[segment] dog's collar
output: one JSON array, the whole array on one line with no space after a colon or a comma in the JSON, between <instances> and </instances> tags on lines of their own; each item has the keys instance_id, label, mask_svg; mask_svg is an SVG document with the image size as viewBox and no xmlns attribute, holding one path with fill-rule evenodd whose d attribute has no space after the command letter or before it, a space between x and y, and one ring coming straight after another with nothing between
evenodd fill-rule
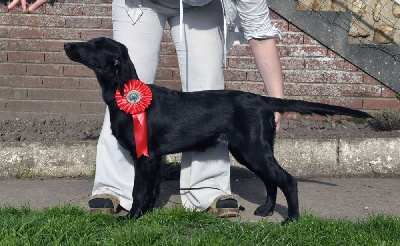
<instances>
[{"instance_id":1,"label":"dog's collar","mask_svg":"<svg viewBox=\"0 0 400 246\"><path fill-rule=\"evenodd\" d=\"M150 89L146 84L139 80L133 80L128 81L124 86L124 90L123 97L117 88L115 97L118 107L127 114L131 114L133 119L134 135L136 147L137 157L138 158L142 155L149 156L148 151L148 136L146 114L145 110L149 107L152 99L152 93Z\"/></svg>"}]
</instances>

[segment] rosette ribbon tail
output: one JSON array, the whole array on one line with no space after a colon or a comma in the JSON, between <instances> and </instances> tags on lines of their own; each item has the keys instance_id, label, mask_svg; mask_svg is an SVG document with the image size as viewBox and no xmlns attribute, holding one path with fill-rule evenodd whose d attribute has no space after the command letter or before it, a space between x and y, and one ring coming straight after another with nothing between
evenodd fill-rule
<instances>
[{"instance_id":1,"label":"rosette ribbon tail","mask_svg":"<svg viewBox=\"0 0 400 246\"><path fill-rule=\"evenodd\" d=\"M136 114L132 115L133 120L134 132L135 143L136 145L137 158L139 158L143 155L149 157L148 150L148 136L147 125L146 112Z\"/></svg>"}]
</instances>

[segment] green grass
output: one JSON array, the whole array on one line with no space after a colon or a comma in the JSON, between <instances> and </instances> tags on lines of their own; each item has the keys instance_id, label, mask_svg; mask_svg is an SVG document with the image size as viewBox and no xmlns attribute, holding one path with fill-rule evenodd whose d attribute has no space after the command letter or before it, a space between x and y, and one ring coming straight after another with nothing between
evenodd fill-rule
<instances>
[{"instance_id":1,"label":"green grass","mask_svg":"<svg viewBox=\"0 0 400 246\"><path fill-rule=\"evenodd\" d=\"M354 222L343 220L322 219L309 214L303 215L300 220L285 226L275 223L270 223L263 221L250 223L234 222L224 219L220 219L204 213L187 212L180 208L168 209L160 209L147 214L139 219L118 222L114 216L103 214L91 214L81 208L70 205L59 207L48 208L41 211L31 210L27 207L19 209L8 207L0 208L0 245L158 245L288 245L400 245L400 218L383 215L372 216L366 220Z\"/></svg>"}]
</instances>

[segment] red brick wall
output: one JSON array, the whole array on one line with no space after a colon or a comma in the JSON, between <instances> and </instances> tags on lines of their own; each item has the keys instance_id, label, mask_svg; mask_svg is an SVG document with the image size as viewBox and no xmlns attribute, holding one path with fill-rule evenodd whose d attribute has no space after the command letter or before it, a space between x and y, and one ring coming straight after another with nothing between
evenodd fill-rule
<instances>
[{"instance_id":1,"label":"red brick wall","mask_svg":"<svg viewBox=\"0 0 400 246\"><path fill-rule=\"evenodd\" d=\"M100 36L112 37L111 8L111 0L90 0L86 1L66 0L57 3L53 6L47 5L38 9L32 14L21 14L21 7L7 13L6 6L1 6L0 21L0 119L53 118L64 117L69 120L86 119L102 119L105 108L100 96L99 88L92 72L83 66L70 61L63 52L63 42L85 40ZM278 42L285 81L285 93L287 97L331 103L371 111L387 108L400 108L400 104L395 93L316 41L273 13L273 21L283 33L283 38ZM226 88L241 90L264 94L264 87L256 68L248 45L235 46L229 53L227 66L225 70ZM177 60L168 30L166 30L157 75L157 84L180 89Z\"/></svg>"}]
</instances>

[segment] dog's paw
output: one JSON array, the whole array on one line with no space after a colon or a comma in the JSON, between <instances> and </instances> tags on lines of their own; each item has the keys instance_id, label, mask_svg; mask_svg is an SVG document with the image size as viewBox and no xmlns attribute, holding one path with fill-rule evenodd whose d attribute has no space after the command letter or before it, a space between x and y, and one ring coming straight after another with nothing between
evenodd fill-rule
<instances>
[{"instance_id":1,"label":"dog's paw","mask_svg":"<svg viewBox=\"0 0 400 246\"><path fill-rule=\"evenodd\" d=\"M283 222L282 220L281 225L287 225L292 222L297 221L299 217L298 216L296 217L287 217Z\"/></svg>"},{"instance_id":2,"label":"dog's paw","mask_svg":"<svg viewBox=\"0 0 400 246\"><path fill-rule=\"evenodd\" d=\"M117 217L117 221L122 221L132 219L132 217L128 214L124 216L119 216Z\"/></svg>"},{"instance_id":3,"label":"dog's paw","mask_svg":"<svg viewBox=\"0 0 400 246\"><path fill-rule=\"evenodd\" d=\"M254 215L264 217L268 216L272 216L274 212L274 208L270 206L262 205L260 206L254 211Z\"/></svg>"}]
</instances>

